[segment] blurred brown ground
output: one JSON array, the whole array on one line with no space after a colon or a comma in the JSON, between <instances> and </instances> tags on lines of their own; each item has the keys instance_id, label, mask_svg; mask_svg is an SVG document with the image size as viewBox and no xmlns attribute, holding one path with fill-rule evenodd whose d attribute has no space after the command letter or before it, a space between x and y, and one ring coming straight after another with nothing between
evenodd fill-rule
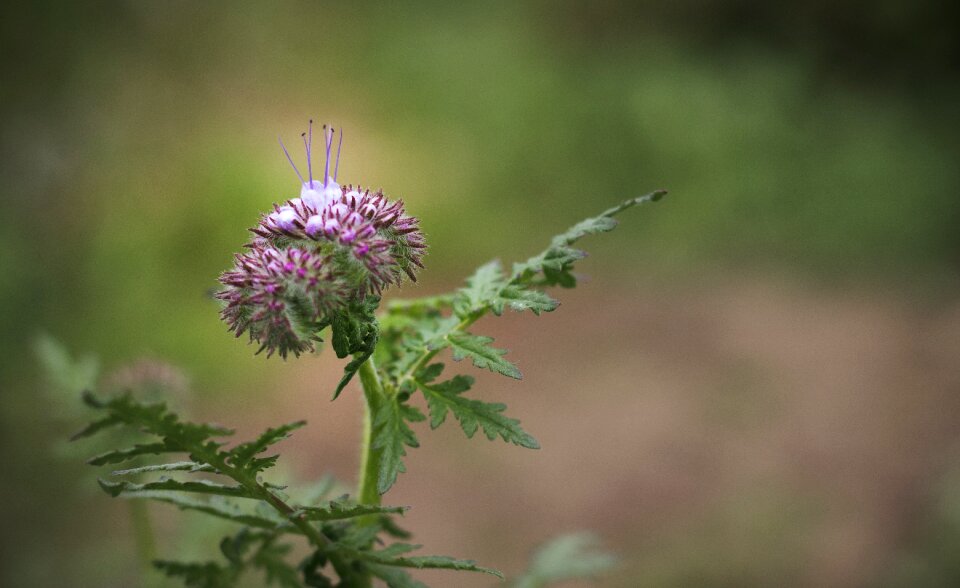
<instances>
[{"instance_id":1,"label":"blurred brown ground","mask_svg":"<svg viewBox=\"0 0 960 588\"><path fill-rule=\"evenodd\" d=\"M421 434L422 448L410 451L408 469L385 502L411 506L406 522L429 552L463 554L513 573L522 570L532 546L564 530L594 529L625 559L625 568L603 585L680 585L724 578L732 585L845 586L873 584L887 571L899 543L916 530L918 517L928 506L932 484L955 458L960 406L960 368L954 356L960 345L960 301L921 309L893 292L810 289L768 278L609 289L593 283L561 294L562 307L551 315L485 320L476 330L495 336L525 372L521 383L478 372L478 396L504 402L544 446L538 453L477 438L467 441L454 425ZM297 418L303 405L315 405L309 428L287 442L286 455L302 478L329 472L353 481L360 409L357 389L334 404L325 399L339 372L327 354L288 383L295 393L266 406L252 399L229 417L251 432L270 423ZM423 573L439 585L490 586L487 577Z\"/></svg>"}]
</instances>

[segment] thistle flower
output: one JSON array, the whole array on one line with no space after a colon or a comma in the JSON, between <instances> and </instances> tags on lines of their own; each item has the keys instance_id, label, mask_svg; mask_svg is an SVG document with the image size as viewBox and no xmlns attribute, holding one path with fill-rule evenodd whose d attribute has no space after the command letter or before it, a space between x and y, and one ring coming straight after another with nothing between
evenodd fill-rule
<instances>
[{"instance_id":1,"label":"thistle flower","mask_svg":"<svg viewBox=\"0 0 960 588\"><path fill-rule=\"evenodd\" d=\"M312 124L302 135L307 161L307 179L300 173L281 139L280 146L301 182L300 196L274 206L251 230L255 237L246 245L248 251L235 256L235 267L221 275L219 281L226 287L216 294L225 303L221 316L238 337L247 331L269 356L276 352L284 357L291 352L297 355L312 348L318 331L332 322L337 314L352 301L380 293L391 284L401 284L404 275L415 281L417 268L421 268L426 245L416 218L406 215L402 201L390 201L381 191L350 185L343 187L337 183L342 130L331 176L334 129L323 126L325 153L323 180L315 179L312 167Z\"/></svg>"}]
</instances>

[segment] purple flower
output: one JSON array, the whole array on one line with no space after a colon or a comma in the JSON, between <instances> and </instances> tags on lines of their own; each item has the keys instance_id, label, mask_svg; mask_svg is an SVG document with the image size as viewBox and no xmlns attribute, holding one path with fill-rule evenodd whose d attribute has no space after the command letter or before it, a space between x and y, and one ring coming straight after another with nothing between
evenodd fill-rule
<instances>
[{"instance_id":1,"label":"purple flower","mask_svg":"<svg viewBox=\"0 0 960 588\"><path fill-rule=\"evenodd\" d=\"M260 351L266 350L268 357L277 351L284 358L291 352L297 355L312 348L318 326L325 323L325 317L344 304L352 292L346 281L335 275L335 267L330 258L318 252L293 247L278 249L264 243L251 244L249 251L235 256L235 267L220 276L220 282L226 287L216 294L225 303L221 315L238 338L247 331L251 339L261 343Z\"/></svg>"},{"instance_id":2,"label":"purple flower","mask_svg":"<svg viewBox=\"0 0 960 588\"><path fill-rule=\"evenodd\" d=\"M391 284L400 284L404 275L415 281L426 247L417 219L405 214L402 201L391 201L379 190L374 191L350 184L343 188L337 182L342 131L335 160L332 156L334 129L323 126L325 159L322 179L315 179L312 164L312 120L308 132L302 134L307 157L307 179L301 175L281 140L281 147L301 182L300 195L274 207L251 230L255 237L247 244L248 252L236 255L234 268L219 276L224 288L216 295L225 302L221 315L238 337L246 332L270 355L276 352L283 356L312 349L318 331L328 324L333 316L353 299L380 293Z\"/></svg>"}]
</instances>

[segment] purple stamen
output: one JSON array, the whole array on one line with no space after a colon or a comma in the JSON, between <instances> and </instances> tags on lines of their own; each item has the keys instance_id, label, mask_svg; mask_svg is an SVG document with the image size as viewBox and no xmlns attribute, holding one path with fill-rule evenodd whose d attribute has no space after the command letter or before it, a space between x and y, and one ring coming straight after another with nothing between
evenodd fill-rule
<instances>
[{"instance_id":1,"label":"purple stamen","mask_svg":"<svg viewBox=\"0 0 960 588\"><path fill-rule=\"evenodd\" d=\"M336 183L338 172L339 164L341 149L342 148L343 134L342 127L340 130L340 135L336 159L334 175L334 180Z\"/></svg>"},{"instance_id":2,"label":"purple stamen","mask_svg":"<svg viewBox=\"0 0 960 588\"><path fill-rule=\"evenodd\" d=\"M329 136L326 131L326 125L324 125L324 129L326 152L326 156L324 176L324 186L326 186L329 179L329 167L333 134L333 130L331 127Z\"/></svg>"},{"instance_id":3,"label":"purple stamen","mask_svg":"<svg viewBox=\"0 0 960 588\"><path fill-rule=\"evenodd\" d=\"M312 170L312 128L313 120L310 118L308 127L309 139L306 146L307 154L308 167L308 171L310 182L311 188L313 183Z\"/></svg>"},{"instance_id":4,"label":"purple stamen","mask_svg":"<svg viewBox=\"0 0 960 588\"><path fill-rule=\"evenodd\" d=\"M307 141L306 132L302 132L301 135L302 141L304 145L307 157L308 169L308 178L312 181L311 159L310 156L310 148Z\"/></svg>"},{"instance_id":5,"label":"purple stamen","mask_svg":"<svg viewBox=\"0 0 960 588\"><path fill-rule=\"evenodd\" d=\"M304 183L302 176L292 160L290 155L282 141L279 135L278 140L280 144L283 151L298 177L302 183Z\"/></svg>"}]
</instances>

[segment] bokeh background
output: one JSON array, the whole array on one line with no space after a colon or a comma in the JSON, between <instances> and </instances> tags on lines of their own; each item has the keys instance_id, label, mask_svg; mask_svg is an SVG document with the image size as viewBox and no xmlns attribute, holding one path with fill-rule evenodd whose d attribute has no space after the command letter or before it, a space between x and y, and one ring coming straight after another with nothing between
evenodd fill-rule
<instances>
[{"instance_id":1,"label":"bokeh background","mask_svg":"<svg viewBox=\"0 0 960 588\"><path fill-rule=\"evenodd\" d=\"M392 295L423 296L453 288L473 267L496 256L508 261L536 253L553 233L622 199L662 187L672 192L664 202L625 213L620 230L584 244L593 255L579 267L590 279L566 293L556 314L488 319L479 328L507 346L527 377L521 383L479 375L482 398L505 401L544 447L539 453L465 437L452 427L422 436L388 502L413 506L407 521L428 551L467 556L516 574L536 544L563 531L593 528L623 560L607 586L954 586L960 584L960 279L960 45L956 10L938 1L558 1L461 3L6 2L0 10L0 195L0 464L0 581L5 586L133 586L139 581L126 504L99 493L82 449L64 444L83 416L74 388L92 373L92 359L63 379L45 378L33 349L45 332L80 358L93 353L104 376L144 358L179 365L173 401L196 416L235 425L244 433L306 416L311 426L285 443L284 476L305 482L328 472L353 481L361 401L357 390L328 402L341 367L331 355L285 362L265 359L227 333L208 294L262 209L297 192L296 179L276 144L279 133L294 143L310 116L345 128L342 179L383 187L422 219L432 249L420 283ZM163 557L203 558L223 531L160 506L152 510ZM424 573L422 579L449 586L489 586L486 578Z\"/></svg>"}]
</instances>

